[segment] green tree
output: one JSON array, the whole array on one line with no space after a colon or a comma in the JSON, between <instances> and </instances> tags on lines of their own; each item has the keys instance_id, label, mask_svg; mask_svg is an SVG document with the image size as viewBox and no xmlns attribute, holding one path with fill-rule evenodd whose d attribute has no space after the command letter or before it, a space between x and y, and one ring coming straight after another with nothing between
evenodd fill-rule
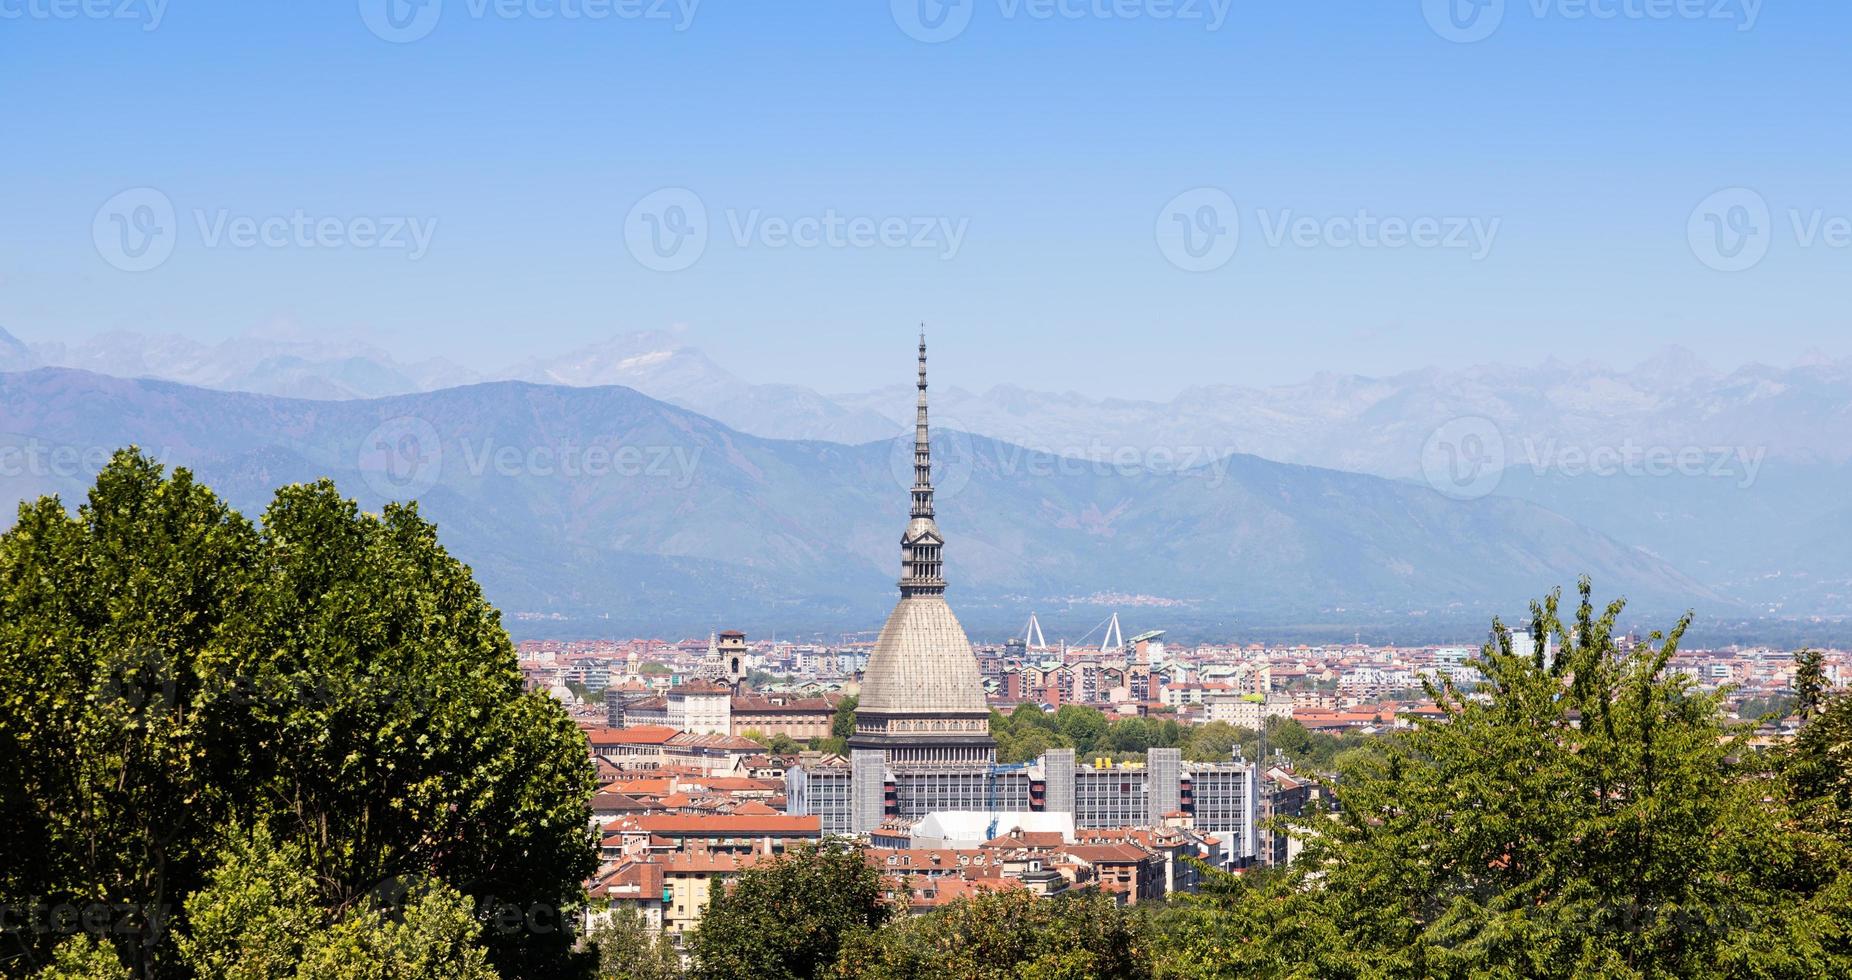
<instances>
[{"instance_id":1,"label":"green tree","mask_svg":"<svg viewBox=\"0 0 1852 980\"><path fill-rule=\"evenodd\" d=\"M1040 728L1052 734L1059 732L1059 726L1054 717L1033 704L1025 703L1015 707L1009 715L1009 720L1013 730L1021 732L1031 725Z\"/></svg>"},{"instance_id":2,"label":"green tree","mask_svg":"<svg viewBox=\"0 0 1852 980\"><path fill-rule=\"evenodd\" d=\"M1794 709L1803 722L1813 717L1821 708L1827 686L1824 669L1824 658L1820 651L1808 649L1795 654L1795 670L1793 688L1796 695Z\"/></svg>"},{"instance_id":3,"label":"green tree","mask_svg":"<svg viewBox=\"0 0 1852 980\"><path fill-rule=\"evenodd\" d=\"M651 931L640 913L628 910L614 910L595 923L586 936L586 944L598 955L598 980L680 980L683 974L679 955L668 937Z\"/></svg>"},{"instance_id":4,"label":"green tree","mask_svg":"<svg viewBox=\"0 0 1852 980\"><path fill-rule=\"evenodd\" d=\"M1292 822L1306 850L1286 876L1258 887L1227 889L1187 902L1168 931L1164 973L1178 976L1305 977L1807 977L1847 975L1852 963L1844 929L1846 884L1831 842L1796 827L1737 729L1723 719L1720 695L1701 693L1667 667L1690 618L1628 653L1612 639L1621 602L1597 611L1586 579L1572 621L1560 620L1556 594L1533 606L1533 630L1557 637L1562 654L1551 666L1514 654L1503 627L1477 663L1487 679L1470 697L1448 686L1432 692L1446 716L1379 743L1382 759L1355 765L1335 787L1339 810Z\"/></svg>"},{"instance_id":5,"label":"green tree","mask_svg":"<svg viewBox=\"0 0 1852 980\"><path fill-rule=\"evenodd\" d=\"M485 949L475 940L481 927L473 915L471 900L444 885L433 885L413 892L402 911L393 915L367 904L349 910L342 920L315 937L295 975L298 980L497 980L499 974L489 965Z\"/></svg>"},{"instance_id":6,"label":"green tree","mask_svg":"<svg viewBox=\"0 0 1852 980\"><path fill-rule=\"evenodd\" d=\"M1103 713L1096 709L1080 705L1064 705L1056 711L1055 720L1060 733L1083 755L1105 749L1104 740L1108 730L1108 723Z\"/></svg>"},{"instance_id":7,"label":"green tree","mask_svg":"<svg viewBox=\"0 0 1852 980\"><path fill-rule=\"evenodd\" d=\"M1044 898L1020 890L958 901L923 917L904 920L846 945L836 966L836 976L861 980L1121 980L1137 980L1152 975L1147 941L1136 919L1107 896Z\"/></svg>"},{"instance_id":8,"label":"green tree","mask_svg":"<svg viewBox=\"0 0 1852 980\"><path fill-rule=\"evenodd\" d=\"M1822 699L1822 707L1800 731L1788 752L1785 764L1791 797L1808 825L1833 835L1846 845L1852 845L1852 693Z\"/></svg>"},{"instance_id":9,"label":"green tree","mask_svg":"<svg viewBox=\"0 0 1852 980\"><path fill-rule=\"evenodd\" d=\"M859 698L852 695L843 698L838 704L831 724L831 737L846 740L853 736L855 727L855 713Z\"/></svg>"},{"instance_id":10,"label":"green tree","mask_svg":"<svg viewBox=\"0 0 1852 980\"><path fill-rule=\"evenodd\" d=\"M328 914L318 903L320 892L302 846L286 844L279 847L265 828L246 833L233 830L204 886L186 898L187 927L177 940L182 960L199 976L225 980L264 980L292 976L303 959L306 944L314 941Z\"/></svg>"},{"instance_id":11,"label":"green tree","mask_svg":"<svg viewBox=\"0 0 1852 980\"><path fill-rule=\"evenodd\" d=\"M843 944L886 923L894 911L884 900L880 875L853 846L832 841L816 847L798 847L785 854L749 868L724 888L717 888L688 944L697 976L714 980L815 980L831 969Z\"/></svg>"},{"instance_id":12,"label":"green tree","mask_svg":"<svg viewBox=\"0 0 1852 980\"><path fill-rule=\"evenodd\" d=\"M55 949L51 964L32 975L37 980L131 980L132 975L122 962L114 946L103 940L84 934L77 934L64 939Z\"/></svg>"},{"instance_id":13,"label":"green tree","mask_svg":"<svg viewBox=\"0 0 1852 980\"><path fill-rule=\"evenodd\" d=\"M336 914L362 902L379 881L437 879L470 893L482 923L552 909L556 921L579 897L597 858L586 830L593 777L582 736L558 704L524 689L512 646L467 569L438 546L435 529L407 506L365 516L326 483L281 489L258 529L178 469L171 477L146 458L127 451L114 458L74 516L52 499L28 505L0 542L0 816L0 901L103 903L148 911L117 947L138 975L173 975L166 918L203 884L225 827L262 827L302 846L323 906ZM483 940L510 975L551 977L577 968L565 929L489 929ZM0 938L0 971L12 973L46 962L51 936L12 933Z\"/></svg>"},{"instance_id":14,"label":"green tree","mask_svg":"<svg viewBox=\"0 0 1852 980\"><path fill-rule=\"evenodd\" d=\"M1183 754L1187 760L1205 762L1221 762L1230 760L1236 747L1242 744L1244 735L1253 734L1222 721L1213 721L1190 728L1183 742Z\"/></svg>"},{"instance_id":15,"label":"green tree","mask_svg":"<svg viewBox=\"0 0 1852 980\"><path fill-rule=\"evenodd\" d=\"M1153 745L1153 733L1151 727L1144 718L1131 717L1121 719L1112 723L1104 741L1114 752L1129 754L1143 754Z\"/></svg>"},{"instance_id":16,"label":"green tree","mask_svg":"<svg viewBox=\"0 0 1852 980\"><path fill-rule=\"evenodd\" d=\"M1065 739L1038 726L1029 726L1024 729L998 735L997 759L1000 763L1011 764L1033 761L1051 749L1069 747Z\"/></svg>"},{"instance_id":17,"label":"green tree","mask_svg":"<svg viewBox=\"0 0 1852 980\"><path fill-rule=\"evenodd\" d=\"M462 980L492 980L497 974L488 966L470 901L454 890L427 880L404 887L392 882L342 912L332 912L317 904L318 888L300 844L276 845L262 829L249 834L234 834L205 885L187 899L188 931L177 939L182 960L199 976L222 980L361 980L414 980L431 976Z\"/></svg>"}]
</instances>

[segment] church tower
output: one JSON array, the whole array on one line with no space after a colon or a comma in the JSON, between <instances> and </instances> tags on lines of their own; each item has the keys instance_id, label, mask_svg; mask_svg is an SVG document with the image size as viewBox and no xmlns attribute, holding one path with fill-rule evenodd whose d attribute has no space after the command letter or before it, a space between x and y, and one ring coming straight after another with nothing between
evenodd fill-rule
<instances>
[{"instance_id":1,"label":"church tower","mask_svg":"<svg viewBox=\"0 0 1852 980\"><path fill-rule=\"evenodd\" d=\"M996 745L989 733L989 712L978 663L966 633L945 601L946 582L943 573L944 538L935 522L928 415L927 356L923 330L919 344L914 469L909 522L901 538L900 598L882 630L867 665L856 710L856 729L848 744L851 750L879 750L892 770L991 765Z\"/></svg>"}]
</instances>

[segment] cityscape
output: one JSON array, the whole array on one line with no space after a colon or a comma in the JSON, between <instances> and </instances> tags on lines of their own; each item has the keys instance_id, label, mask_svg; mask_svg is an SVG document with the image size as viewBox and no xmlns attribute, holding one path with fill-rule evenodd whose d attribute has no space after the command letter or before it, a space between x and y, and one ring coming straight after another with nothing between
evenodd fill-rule
<instances>
[{"instance_id":1,"label":"cityscape","mask_svg":"<svg viewBox=\"0 0 1852 980\"><path fill-rule=\"evenodd\" d=\"M701 0L372 0L287 4L0 0L0 400L0 980L1838 980L1852 976L1852 365L1844 294L1852 237L1846 100L1852 6L1729 0L1414 0L1348 5L1179 0L904 0L859 4L706 3Z\"/></svg>"}]
</instances>

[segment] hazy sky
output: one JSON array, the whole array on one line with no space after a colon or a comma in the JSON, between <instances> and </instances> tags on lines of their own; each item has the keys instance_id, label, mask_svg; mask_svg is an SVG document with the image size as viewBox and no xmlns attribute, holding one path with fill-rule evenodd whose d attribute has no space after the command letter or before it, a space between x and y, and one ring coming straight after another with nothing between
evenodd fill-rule
<instances>
[{"instance_id":1,"label":"hazy sky","mask_svg":"<svg viewBox=\"0 0 1852 980\"><path fill-rule=\"evenodd\" d=\"M817 0L422 0L223 0L0 0L0 325L31 341L129 328L217 340L280 322L311 332L366 332L403 358L439 355L482 369L628 332L679 326L741 375L841 390L883 383L915 322L929 320L955 382L1154 394L1197 383L1293 381L1319 369L1382 373L1419 365L1589 357L1626 364L1676 341L1718 364L1791 361L1810 347L1851 355L1852 206L1852 9L1843 3L1707 0L1363 0L1318 3L1209 0Z\"/></svg>"}]
</instances>

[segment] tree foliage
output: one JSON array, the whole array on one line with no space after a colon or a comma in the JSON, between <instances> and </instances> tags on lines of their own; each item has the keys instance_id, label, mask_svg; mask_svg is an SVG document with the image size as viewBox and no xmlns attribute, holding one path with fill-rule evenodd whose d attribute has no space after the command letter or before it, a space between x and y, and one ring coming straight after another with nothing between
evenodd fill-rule
<instances>
[{"instance_id":1,"label":"tree foliage","mask_svg":"<svg viewBox=\"0 0 1852 980\"><path fill-rule=\"evenodd\" d=\"M1151 961L1144 933L1136 919L1107 896L1084 896L1044 899L1020 890L958 901L922 917L907 919L847 944L836 966L836 974L846 980L940 980L953 977L974 980L1137 980L1151 975Z\"/></svg>"},{"instance_id":2,"label":"tree foliage","mask_svg":"<svg viewBox=\"0 0 1852 980\"><path fill-rule=\"evenodd\" d=\"M833 965L844 944L886 923L894 911L884 900L880 875L854 847L832 841L816 847L803 846L747 869L723 889L717 887L689 944L696 975L707 980L811 980L824 976Z\"/></svg>"},{"instance_id":3,"label":"tree foliage","mask_svg":"<svg viewBox=\"0 0 1852 980\"><path fill-rule=\"evenodd\" d=\"M616 908L596 921L585 937L586 945L595 952L598 960L597 973L599 980L679 980L684 975L678 953L667 936L652 932L639 912Z\"/></svg>"},{"instance_id":4,"label":"tree foliage","mask_svg":"<svg viewBox=\"0 0 1852 980\"><path fill-rule=\"evenodd\" d=\"M187 931L178 938L181 960L199 976L223 980L414 980L430 976L457 980L492 980L497 976L477 939L480 930L470 900L447 886L428 879L407 884L393 883L343 910L335 911L318 904L318 888L304 848L296 844L277 845L266 830L233 834L207 882L187 899Z\"/></svg>"},{"instance_id":5,"label":"tree foliage","mask_svg":"<svg viewBox=\"0 0 1852 980\"><path fill-rule=\"evenodd\" d=\"M855 727L855 714L859 700L857 696L851 695L843 698L838 704L831 724L831 737L845 740L853 736Z\"/></svg>"},{"instance_id":6,"label":"tree foliage","mask_svg":"<svg viewBox=\"0 0 1852 980\"><path fill-rule=\"evenodd\" d=\"M1852 694L1843 693L1833 697L1820 696L1812 719L1801 729L1787 755L1785 768L1792 796L1801 818L1811 827L1832 835L1852 847Z\"/></svg>"},{"instance_id":7,"label":"tree foliage","mask_svg":"<svg viewBox=\"0 0 1852 980\"><path fill-rule=\"evenodd\" d=\"M1803 723L1815 716L1822 706L1827 686L1824 668L1824 657L1819 650L1808 649L1798 652L1795 658L1796 668L1792 687L1795 693L1795 709Z\"/></svg>"},{"instance_id":8,"label":"tree foliage","mask_svg":"<svg viewBox=\"0 0 1852 980\"><path fill-rule=\"evenodd\" d=\"M1335 785L1339 811L1302 818L1293 827L1307 850L1288 875L1259 886L1226 888L1183 905L1163 958L1166 975L1211 977L1811 977L1848 975L1844 847L1796 825L1772 795L1766 767L1723 719L1721 695L1697 693L1686 678L1666 669L1689 619L1630 652L1619 649L1613 636L1619 601L1597 611L1585 580L1572 621L1561 620L1557 595L1533 605L1532 633L1557 636L1562 654L1552 665L1514 652L1502 625L1478 662L1487 683L1470 695L1449 687L1433 692L1447 717L1380 744L1382 756Z\"/></svg>"},{"instance_id":9,"label":"tree foliage","mask_svg":"<svg viewBox=\"0 0 1852 980\"><path fill-rule=\"evenodd\" d=\"M105 941L86 934L76 934L66 938L55 948L51 964L32 975L37 980L131 980L132 975L122 962L114 946Z\"/></svg>"},{"instance_id":10,"label":"tree foliage","mask_svg":"<svg viewBox=\"0 0 1852 980\"><path fill-rule=\"evenodd\" d=\"M0 901L126 908L127 927L108 937L137 974L177 976L171 932L184 902L207 881L220 840L231 827L258 827L299 847L314 876L317 905L337 915L364 902L381 882L435 879L469 895L482 925L570 908L596 861L586 830L592 779L582 736L557 703L524 691L512 646L466 568L445 552L412 506L365 516L326 483L280 489L258 527L178 469L170 477L150 459L118 453L74 516L53 498L24 506L13 529L0 538L0 823ZM485 929L483 940L507 973L545 977L570 968L570 934L524 927ZM56 936L28 932L0 936L0 973L46 963Z\"/></svg>"}]
</instances>

